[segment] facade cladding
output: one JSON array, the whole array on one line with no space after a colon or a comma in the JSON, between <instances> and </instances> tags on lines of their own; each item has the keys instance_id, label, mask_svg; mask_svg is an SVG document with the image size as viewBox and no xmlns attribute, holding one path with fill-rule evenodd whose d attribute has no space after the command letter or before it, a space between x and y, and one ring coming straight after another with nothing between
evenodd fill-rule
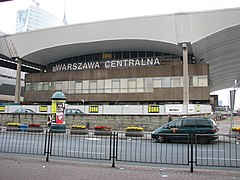
<instances>
[{"instance_id":1,"label":"facade cladding","mask_svg":"<svg viewBox=\"0 0 240 180\"><path fill-rule=\"evenodd\" d=\"M16 70L14 70L6 68L0 67L0 96L1 102L9 102L14 101L14 96L13 96L15 92L16 76ZM23 101L24 84L24 80L25 74L23 71L21 74L21 94L22 98L21 98Z\"/></svg>"},{"instance_id":2,"label":"facade cladding","mask_svg":"<svg viewBox=\"0 0 240 180\"><path fill-rule=\"evenodd\" d=\"M27 74L25 80L25 86L24 101L29 103L34 102L42 103L46 102L50 103L52 94L57 91L62 91L66 96L69 104L80 104L84 100L86 104L107 104L105 105L120 104L122 105L127 104L183 104L183 70L182 57L175 54L171 54L166 52L144 51L115 51L113 52L108 52L89 54L63 59L54 63L47 65L45 71L41 73L37 73ZM189 103L196 104L196 103L205 104L210 104L210 90L208 81L209 69L208 64L196 64L189 54Z\"/></svg>"}]
</instances>

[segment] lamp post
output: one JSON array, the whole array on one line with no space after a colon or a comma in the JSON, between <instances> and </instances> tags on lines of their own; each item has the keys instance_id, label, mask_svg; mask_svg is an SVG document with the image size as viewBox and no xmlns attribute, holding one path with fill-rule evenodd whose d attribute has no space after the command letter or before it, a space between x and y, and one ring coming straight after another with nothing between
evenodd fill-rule
<instances>
[{"instance_id":1,"label":"lamp post","mask_svg":"<svg viewBox=\"0 0 240 180\"><path fill-rule=\"evenodd\" d=\"M84 103L85 101L83 99L81 100L83 104L84 112L85 114L85 107Z\"/></svg>"},{"instance_id":2,"label":"lamp post","mask_svg":"<svg viewBox=\"0 0 240 180\"><path fill-rule=\"evenodd\" d=\"M233 123L233 114L235 102L235 98L236 88L239 87L240 83L240 81L235 79L234 87L233 90L230 91L230 104L231 108L230 121L231 119L229 133L231 136L232 132L232 128L234 124Z\"/></svg>"}]
</instances>

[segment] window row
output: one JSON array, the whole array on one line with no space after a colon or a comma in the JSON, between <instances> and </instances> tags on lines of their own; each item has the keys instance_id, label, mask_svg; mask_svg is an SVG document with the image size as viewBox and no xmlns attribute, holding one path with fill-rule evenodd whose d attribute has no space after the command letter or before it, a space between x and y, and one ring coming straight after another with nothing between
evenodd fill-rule
<instances>
[{"instance_id":1,"label":"window row","mask_svg":"<svg viewBox=\"0 0 240 180\"><path fill-rule=\"evenodd\" d=\"M183 87L183 76L174 77L159 77L137 78L112 79L98 80L90 80L68 81L46 82L30 83L26 83L26 91L36 91L59 90L63 92L68 94L83 93L122 93L145 92L153 92L153 88L160 88L179 87ZM208 86L208 81L207 76L191 76L189 82L189 86Z\"/></svg>"}]
</instances>

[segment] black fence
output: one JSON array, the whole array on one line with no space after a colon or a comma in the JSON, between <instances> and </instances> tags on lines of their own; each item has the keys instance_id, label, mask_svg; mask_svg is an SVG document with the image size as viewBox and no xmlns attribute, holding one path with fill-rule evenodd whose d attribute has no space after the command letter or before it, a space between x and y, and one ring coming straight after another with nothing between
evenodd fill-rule
<instances>
[{"instance_id":1,"label":"black fence","mask_svg":"<svg viewBox=\"0 0 240 180\"><path fill-rule=\"evenodd\" d=\"M189 142L188 144L189 136L187 135L181 135L181 136L186 138L187 139L187 143L157 143L155 140L151 139L150 134L146 133L145 133L143 137L135 137L133 136L125 137L125 133L117 133L115 137L117 138L116 143L116 160L118 161L135 162L148 163L167 164L184 165L188 165L189 163ZM171 136L175 135L169 134L167 135Z\"/></svg>"},{"instance_id":2,"label":"black fence","mask_svg":"<svg viewBox=\"0 0 240 180\"><path fill-rule=\"evenodd\" d=\"M52 155L53 156L75 158L105 160L111 161L113 168L118 161L127 162L146 163L184 165L190 166L190 170L193 171L193 165L202 166L240 167L240 143L238 139L223 135L219 135L218 139L207 143L202 143L198 142L199 137L204 135L190 135L164 134L164 136L171 136L172 139L177 139L170 142L160 143L152 139L150 133L144 133L140 135L128 135L124 132L107 132L109 133L91 131L79 133L71 133L70 130L54 132L45 129L41 131L36 131L21 130L17 129L7 130L3 128L0 134L0 152L13 153L18 153L38 155L45 155L48 162ZM179 142L179 138L184 141Z\"/></svg>"},{"instance_id":3,"label":"black fence","mask_svg":"<svg viewBox=\"0 0 240 180\"><path fill-rule=\"evenodd\" d=\"M0 135L0 152L13 153L29 154L38 155L44 155L46 150L47 140L47 133L43 131L39 132L40 131L35 131L29 132L31 131L22 130L18 128L12 128L10 129L2 129Z\"/></svg>"}]
</instances>

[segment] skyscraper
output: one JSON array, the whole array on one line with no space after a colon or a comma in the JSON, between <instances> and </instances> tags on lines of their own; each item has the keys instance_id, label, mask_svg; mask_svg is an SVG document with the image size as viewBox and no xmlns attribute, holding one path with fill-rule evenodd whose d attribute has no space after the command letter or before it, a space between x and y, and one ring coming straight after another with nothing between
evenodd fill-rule
<instances>
[{"instance_id":1,"label":"skyscraper","mask_svg":"<svg viewBox=\"0 0 240 180\"><path fill-rule=\"evenodd\" d=\"M56 26L63 25L63 23L50 13L40 8L38 3L37 6L29 6L28 9L24 10L21 10L17 11L16 26L16 32L23 32L27 31L40 29L50 27Z\"/></svg>"}]
</instances>

